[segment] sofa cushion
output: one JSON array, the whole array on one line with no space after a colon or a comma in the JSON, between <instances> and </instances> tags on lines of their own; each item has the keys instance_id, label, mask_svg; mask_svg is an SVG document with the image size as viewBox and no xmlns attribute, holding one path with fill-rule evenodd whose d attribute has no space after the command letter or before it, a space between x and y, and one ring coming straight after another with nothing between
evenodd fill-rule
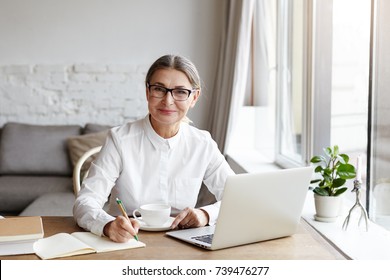
<instances>
[{"instance_id":1,"label":"sofa cushion","mask_svg":"<svg viewBox=\"0 0 390 280\"><path fill-rule=\"evenodd\" d=\"M3 127L0 145L0 174L16 175L20 174L25 175L64 175L71 176L72 172L72 168L67 149L66 139L72 136L80 135L82 128L76 125L59 125L57 126L33 125L14 123L8 123Z\"/></svg>"},{"instance_id":2,"label":"sofa cushion","mask_svg":"<svg viewBox=\"0 0 390 280\"><path fill-rule=\"evenodd\" d=\"M87 123L84 128L83 134L95 133L98 132L110 129L112 126L105 125L92 123Z\"/></svg>"},{"instance_id":3,"label":"sofa cushion","mask_svg":"<svg viewBox=\"0 0 390 280\"><path fill-rule=\"evenodd\" d=\"M67 139L68 148L70 157L73 167L74 167L79 159L84 153L93 148L99 146L103 145L107 136L108 130L104 130L96 133L91 133L83 135L72 137ZM91 162L95 159L96 155L92 156L86 161L81 170L81 174L82 173L89 169Z\"/></svg>"},{"instance_id":4,"label":"sofa cushion","mask_svg":"<svg viewBox=\"0 0 390 280\"><path fill-rule=\"evenodd\" d=\"M18 213L20 212L37 198L44 194L54 192L68 192L73 194L72 177L52 176L0 176L0 214L9 212Z\"/></svg>"},{"instance_id":5,"label":"sofa cushion","mask_svg":"<svg viewBox=\"0 0 390 280\"><path fill-rule=\"evenodd\" d=\"M55 192L53 193L48 193L43 195L39 197L35 200L26 208L20 213L20 216L73 216L73 207L75 199L74 193L68 192Z\"/></svg>"}]
</instances>

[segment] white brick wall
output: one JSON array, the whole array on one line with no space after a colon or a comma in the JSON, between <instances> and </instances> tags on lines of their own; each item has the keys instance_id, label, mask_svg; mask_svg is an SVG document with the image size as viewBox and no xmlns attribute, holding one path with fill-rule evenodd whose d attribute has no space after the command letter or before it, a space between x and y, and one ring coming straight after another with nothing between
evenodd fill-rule
<instances>
[{"instance_id":1,"label":"white brick wall","mask_svg":"<svg viewBox=\"0 0 390 280\"><path fill-rule=\"evenodd\" d=\"M144 84L147 66L137 65L107 65L101 64L43 65L0 65L0 128L7 122L20 122L34 124L78 124L83 125L87 122L115 125L143 117L147 112Z\"/></svg>"}]
</instances>

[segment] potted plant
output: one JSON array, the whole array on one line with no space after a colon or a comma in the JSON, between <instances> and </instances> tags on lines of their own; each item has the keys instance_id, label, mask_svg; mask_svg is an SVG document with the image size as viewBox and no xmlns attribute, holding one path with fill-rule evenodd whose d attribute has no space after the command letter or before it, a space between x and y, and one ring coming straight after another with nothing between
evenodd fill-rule
<instances>
[{"instance_id":1,"label":"potted plant","mask_svg":"<svg viewBox=\"0 0 390 280\"><path fill-rule=\"evenodd\" d=\"M349 156L345 154L341 154L337 145L333 147L328 147L324 149L324 155L318 155L311 158L310 162L317 166L314 171L318 176L317 178L311 181L311 186L315 186L313 188L316 211L315 219L319 221L332 222L336 220L339 214L342 200L341 195L348 189L345 185L347 180L355 178L356 174L355 167L349 163Z\"/></svg>"}]
</instances>

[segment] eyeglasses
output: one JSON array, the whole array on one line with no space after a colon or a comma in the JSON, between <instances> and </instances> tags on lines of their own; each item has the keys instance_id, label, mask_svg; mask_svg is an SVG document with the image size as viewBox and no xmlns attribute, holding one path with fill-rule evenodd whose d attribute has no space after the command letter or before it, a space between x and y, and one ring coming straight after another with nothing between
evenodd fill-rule
<instances>
[{"instance_id":1,"label":"eyeglasses","mask_svg":"<svg viewBox=\"0 0 390 280\"><path fill-rule=\"evenodd\" d=\"M194 90L186 89L179 88L171 89L158 85L151 85L147 84L151 96L157 98L164 98L168 92L170 92L174 100L179 101L184 101L188 99L190 95Z\"/></svg>"}]
</instances>

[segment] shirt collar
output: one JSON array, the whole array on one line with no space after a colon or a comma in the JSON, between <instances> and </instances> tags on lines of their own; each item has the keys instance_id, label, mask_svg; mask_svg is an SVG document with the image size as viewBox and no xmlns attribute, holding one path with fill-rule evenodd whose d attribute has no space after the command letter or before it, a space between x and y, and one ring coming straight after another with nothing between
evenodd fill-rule
<instances>
[{"instance_id":1,"label":"shirt collar","mask_svg":"<svg viewBox=\"0 0 390 280\"><path fill-rule=\"evenodd\" d=\"M152 126L150 121L149 114L144 118L144 119L143 123L147 136L153 145L156 149L164 149L164 147L168 147L168 149L172 149L178 145L182 132L181 126L179 129L178 133L174 136L170 138L166 139L165 139L156 133Z\"/></svg>"}]
</instances>

